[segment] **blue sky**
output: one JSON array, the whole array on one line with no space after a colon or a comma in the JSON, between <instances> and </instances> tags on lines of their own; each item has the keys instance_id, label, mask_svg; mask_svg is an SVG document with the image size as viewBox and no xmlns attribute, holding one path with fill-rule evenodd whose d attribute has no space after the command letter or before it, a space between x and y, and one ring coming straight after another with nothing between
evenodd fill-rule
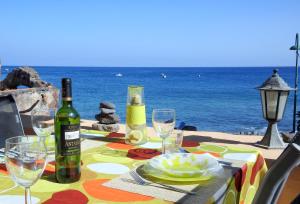
<instances>
[{"instance_id":1,"label":"blue sky","mask_svg":"<svg viewBox=\"0 0 300 204\"><path fill-rule=\"evenodd\" d=\"M72 0L48 1L18 1L0 1L0 57L4 65L95 66L212 66L293 66L295 62L295 54L288 50L294 42L296 32L300 32L300 0L277 1L277 0L228 1L174 0L97 0L77 1Z\"/></svg>"}]
</instances>

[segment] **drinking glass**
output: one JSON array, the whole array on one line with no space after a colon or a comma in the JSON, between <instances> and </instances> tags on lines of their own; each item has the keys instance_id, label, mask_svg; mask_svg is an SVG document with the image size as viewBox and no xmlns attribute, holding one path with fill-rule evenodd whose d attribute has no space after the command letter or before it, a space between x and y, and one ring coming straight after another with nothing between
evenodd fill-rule
<instances>
[{"instance_id":1,"label":"drinking glass","mask_svg":"<svg viewBox=\"0 0 300 204\"><path fill-rule=\"evenodd\" d=\"M183 132L182 130L178 130L174 129L174 130L170 135L170 136L165 139L165 153L175 153L182 152L181 148L183 139Z\"/></svg>"},{"instance_id":2,"label":"drinking glass","mask_svg":"<svg viewBox=\"0 0 300 204\"><path fill-rule=\"evenodd\" d=\"M32 126L36 134L44 140L47 149L48 161L50 161L54 160L55 154L55 145L54 124L54 119L56 111L56 109L52 108L48 108L48 106L47 105L42 103L42 104L31 112L31 116Z\"/></svg>"},{"instance_id":3,"label":"drinking glass","mask_svg":"<svg viewBox=\"0 0 300 204\"><path fill-rule=\"evenodd\" d=\"M30 204L31 202L30 188L41 176L45 168L46 162L46 148L44 142L40 137L34 136L19 136L6 139L5 144L5 161L7 169L11 178L19 185L25 188L25 204Z\"/></svg>"},{"instance_id":4,"label":"drinking glass","mask_svg":"<svg viewBox=\"0 0 300 204\"><path fill-rule=\"evenodd\" d=\"M152 120L153 126L156 132L162 139L162 153L164 154L166 153L165 148L165 139L170 136L170 135L174 129L175 125L175 110L173 109L154 109L152 115Z\"/></svg>"}]
</instances>

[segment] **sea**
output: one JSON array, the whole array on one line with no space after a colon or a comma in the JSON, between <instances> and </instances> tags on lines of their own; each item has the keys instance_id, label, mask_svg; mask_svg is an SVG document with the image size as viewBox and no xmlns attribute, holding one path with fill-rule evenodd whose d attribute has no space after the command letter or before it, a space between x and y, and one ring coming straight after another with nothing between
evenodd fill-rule
<instances>
[{"instance_id":1,"label":"sea","mask_svg":"<svg viewBox=\"0 0 300 204\"><path fill-rule=\"evenodd\" d=\"M59 88L61 87L61 78L66 77L72 78L73 88L73 103L83 119L95 119L95 114L99 114L99 103L103 101L108 101L116 104L116 111L121 119L121 123L125 123L126 111L127 90L129 85L139 85L144 86L144 90L146 106L147 125L152 127L151 120L152 110L156 108L171 108L176 110L176 121L177 125L183 122L189 125L196 126L199 131L217 131L238 134L263 134L267 126L267 122L262 115L262 109L260 96L259 92L256 88L262 84L266 79L272 75L274 68L279 69L280 76L292 87L294 87L295 75L295 67L289 67L183 67L109 67L47 67L33 66L43 80L48 82ZM283 120L279 122L278 126L280 131L292 131L294 91L289 96ZM1 79L10 71L17 66L3 66Z\"/></svg>"}]
</instances>

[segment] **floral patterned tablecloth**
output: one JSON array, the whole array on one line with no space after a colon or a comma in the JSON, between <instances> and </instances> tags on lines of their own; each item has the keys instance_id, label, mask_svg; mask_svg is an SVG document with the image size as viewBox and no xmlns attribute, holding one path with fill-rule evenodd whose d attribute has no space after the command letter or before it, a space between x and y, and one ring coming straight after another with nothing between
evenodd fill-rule
<instances>
[{"instance_id":1,"label":"floral patterned tablecloth","mask_svg":"<svg viewBox=\"0 0 300 204\"><path fill-rule=\"evenodd\" d=\"M33 203L59 204L62 203L78 204L89 203L147 203L169 203L169 202L152 197L111 188L103 186L102 184L141 165L151 158L160 154L160 150L161 144L159 139L154 139L143 145L137 146L128 145L124 143L124 134L112 133L99 136L99 141L92 141L98 146L83 151L81 155L82 163L82 173L80 181L70 184L62 184L56 183L54 174L55 170L55 162L48 163L42 178L35 184L31 188ZM246 204L251 202L256 192L259 185L267 170L264 159L260 153L252 149L237 148L236 146L223 146L215 144L204 143L200 143L186 136L183 142L183 147L188 151L198 154L209 153L217 157L232 160L239 160L244 162L241 168L236 170L228 181L225 191L222 195L216 194L207 200L207 203L242 203ZM24 189L16 185L10 178L4 164L0 164L0 203L24 203Z\"/></svg>"}]
</instances>

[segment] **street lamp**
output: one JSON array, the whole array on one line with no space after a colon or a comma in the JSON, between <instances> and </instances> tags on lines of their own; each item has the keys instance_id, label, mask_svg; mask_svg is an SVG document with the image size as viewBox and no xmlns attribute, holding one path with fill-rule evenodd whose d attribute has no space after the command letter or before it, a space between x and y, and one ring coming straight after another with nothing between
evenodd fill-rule
<instances>
[{"instance_id":1,"label":"street lamp","mask_svg":"<svg viewBox=\"0 0 300 204\"><path fill-rule=\"evenodd\" d=\"M274 70L272 76L265 81L258 89L260 90L261 100L262 104L263 116L269 122L267 130L263 138L257 145L267 148L284 148L285 146L284 142L279 134L277 127L277 123L282 119L284 112L288 96L290 90L295 90L290 87L287 84L278 74L278 70Z\"/></svg>"},{"instance_id":2,"label":"street lamp","mask_svg":"<svg viewBox=\"0 0 300 204\"><path fill-rule=\"evenodd\" d=\"M298 80L298 62L299 52L298 50L300 49L299 45L298 32L296 35L295 43L296 44L291 47L290 46L290 50L292 50L296 52L296 61L295 78L295 83L294 98L294 102L293 119L293 128L292 133L295 133L296 131L296 120L297 104L297 96Z\"/></svg>"}]
</instances>

